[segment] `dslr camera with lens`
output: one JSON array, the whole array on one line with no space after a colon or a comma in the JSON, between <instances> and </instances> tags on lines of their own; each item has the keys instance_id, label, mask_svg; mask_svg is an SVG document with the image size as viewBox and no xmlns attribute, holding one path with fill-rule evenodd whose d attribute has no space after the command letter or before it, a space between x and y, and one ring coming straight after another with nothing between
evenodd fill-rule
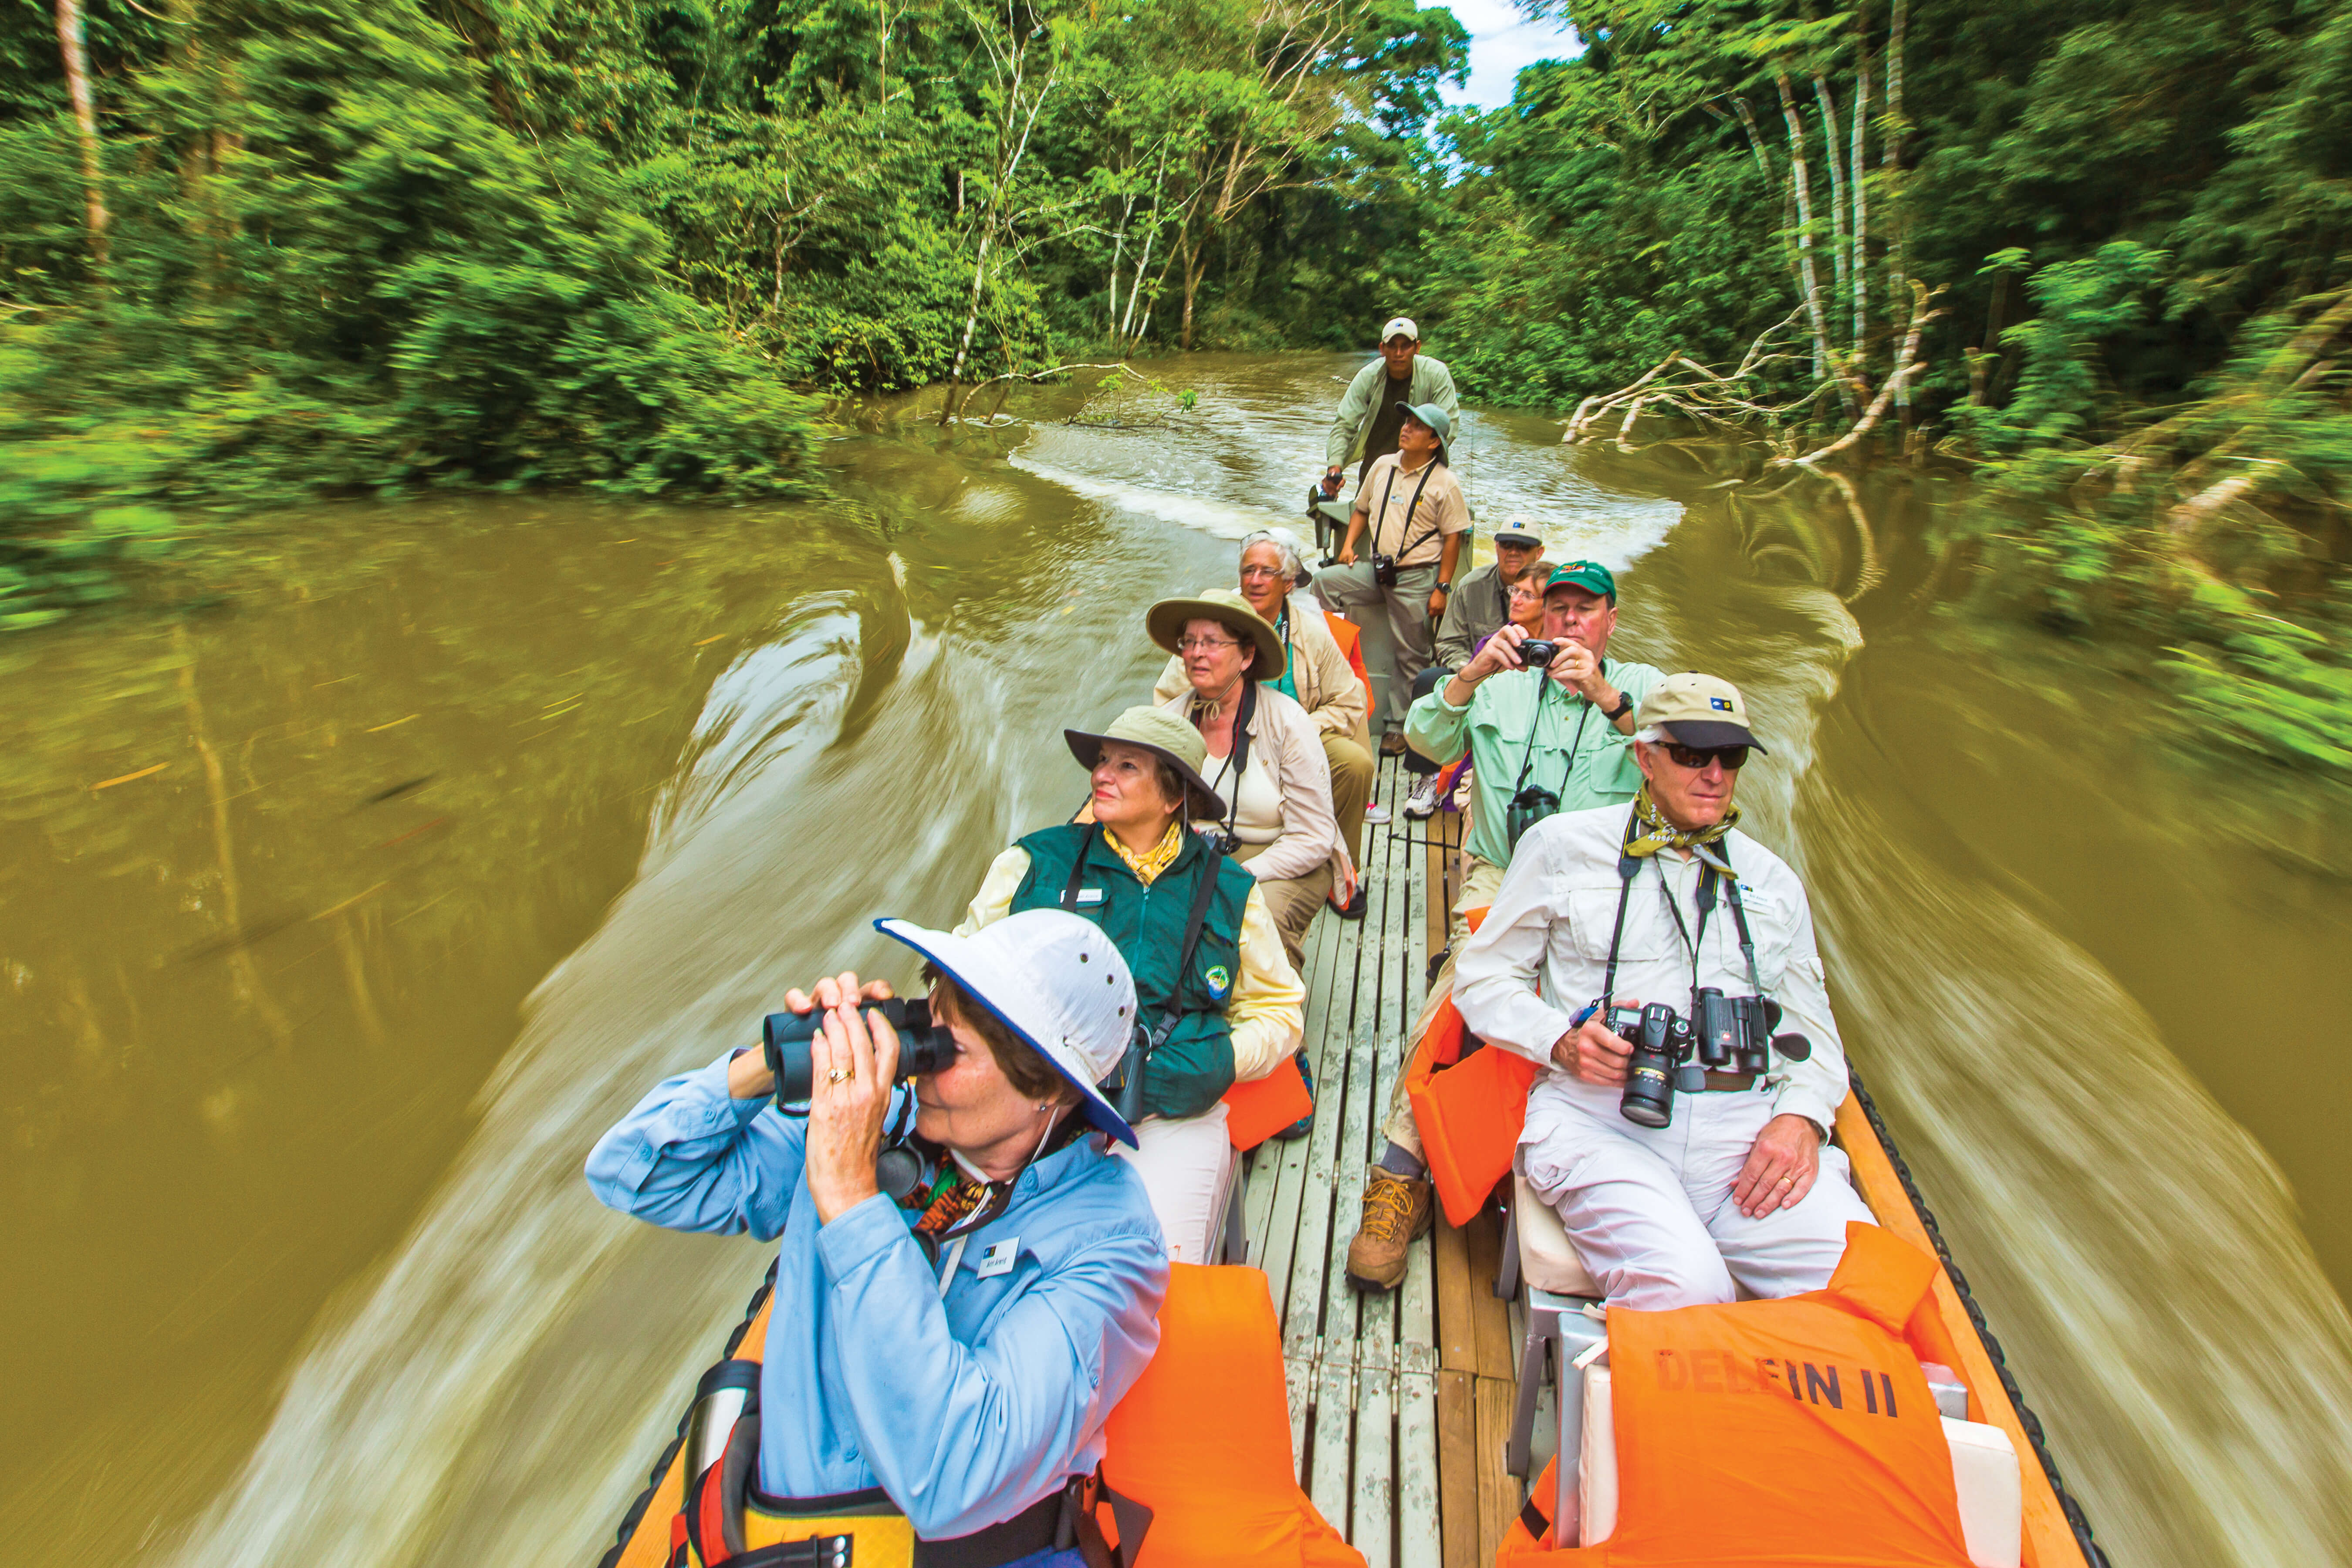
<instances>
[{"instance_id":1,"label":"dslr camera with lens","mask_svg":"<svg viewBox=\"0 0 2352 1568\"><path fill-rule=\"evenodd\" d=\"M1655 1002L1641 1008L1612 1005L1602 1015L1595 1002L1595 1015L1606 1028L1632 1046L1626 1083L1621 1100L1621 1115L1638 1125L1661 1130L1671 1123L1674 1095L1703 1090L1708 1070L1765 1074L1773 1050L1792 1062L1810 1058L1811 1042L1801 1034L1770 1035L1783 1013L1780 1004L1758 995L1727 997L1718 988L1704 987L1694 992L1692 1016L1686 1019L1666 1005Z\"/></svg>"},{"instance_id":2,"label":"dslr camera with lens","mask_svg":"<svg viewBox=\"0 0 2352 1568\"><path fill-rule=\"evenodd\" d=\"M807 1015L784 1012L767 1015L762 1025L762 1058L775 1079L774 1101L780 1110L802 1115L813 1095L814 1077L811 1042L822 1023L824 1010L814 1007ZM950 1028L934 1019L929 999L891 999L865 1003L863 1012L878 1013L897 1035L899 1044L896 1073L902 1079L940 1071L953 1061L957 1050Z\"/></svg>"}]
</instances>

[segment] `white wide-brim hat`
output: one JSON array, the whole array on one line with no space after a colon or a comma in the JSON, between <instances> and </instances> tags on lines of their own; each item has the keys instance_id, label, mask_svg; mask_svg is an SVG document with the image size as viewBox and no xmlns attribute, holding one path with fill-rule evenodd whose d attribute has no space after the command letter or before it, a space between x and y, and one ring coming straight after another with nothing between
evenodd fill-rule
<instances>
[{"instance_id":1,"label":"white wide-brim hat","mask_svg":"<svg viewBox=\"0 0 2352 1568\"><path fill-rule=\"evenodd\" d=\"M1094 1125L1133 1148L1139 1141L1097 1087L1117 1069L1133 1036L1138 1005L1130 971L1117 947L1098 926L1062 910L1032 910L1008 916L967 937L931 930L898 919L877 919L874 928L917 951L1038 1053L1082 1093L1082 1109Z\"/></svg>"}]
</instances>

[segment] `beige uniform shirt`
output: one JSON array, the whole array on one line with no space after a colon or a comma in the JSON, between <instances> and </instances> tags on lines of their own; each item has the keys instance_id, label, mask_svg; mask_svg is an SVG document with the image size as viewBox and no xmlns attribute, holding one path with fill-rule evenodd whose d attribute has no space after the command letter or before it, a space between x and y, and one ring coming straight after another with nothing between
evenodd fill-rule
<instances>
[{"instance_id":1,"label":"beige uniform shirt","mask_svg":"<svg viewBox=\"0 0 2352 1568\"><path fill-rule=\"evenodd\" d=\"M1458 954L1454 997L1467 1026L1487 1043L1533 1059L1604 1121L1614 1119L1621 1089L1584 1084L1553 1065L1550 1053L1576 1012L1601 993L1622 889L1625 910L1615 995L1666 1004L1687 1016L1694 982L1737 996L1751 990L1727 902L1721 900L1700 932L1696 900L1699 864L1666 851L1643 861L1630 887L1621 881L1617 868L1630 807L1611 805L1548 817L1523 835L1484 923ZM1737 828L1724 840L1726 858L1738 873L1763 991L1787 1010L1780 1030L1807 1036L1812 1051L1805 1062L1773 1054L1765 1083L1776 1113L1797 1113L1828 1129L1847 1089L1846 1061L1828 999L1805 889L1787 863Z\"/></svg>"},{"instance_id":2,"label":"beige uniform shirt","mask_svg":"<svg viewBox=\"0 0 2352 1568\"><path fill-rule=\"evenodd\" d=\"M1465 500L1449 466L1440 463L1422 470L1404 470L1401 454L1388 454L1373 461L1350 508L1369 513L1365 542L1360 545L1360 559L1374 552L1397 555L1402 567L1433 564L1441 561L1444 536L1465 531L1472 524ZM1400 547L1410 542L1412 548L1399 555ZM1417 486L1422 490L1417 505L1412 501Z\"/></svg>"}]
</instances>

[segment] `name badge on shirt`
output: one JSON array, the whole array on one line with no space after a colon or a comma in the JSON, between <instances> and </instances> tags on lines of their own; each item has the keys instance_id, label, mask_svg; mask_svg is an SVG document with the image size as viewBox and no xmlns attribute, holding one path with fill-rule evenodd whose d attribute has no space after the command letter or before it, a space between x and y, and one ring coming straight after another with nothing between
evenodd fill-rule
<instances>
[{"instance_id":1,"label":"name badge on shirt","mask_svg":"<svg viewBox=\"0 0 2352 1568\"><path fill-rule=\"evenodd\" d=\"M1099 905L1104 900L1104 890L1099 888L1082 888L1076 896L1075 902L1078 906Z\"/></svg>"},{"instance_id":2,"label":"name badge on shirt","mask_svg":"<svg viewBox=\"0 0 2352 1568\"><path fill-rule=\"evenodd\" d=\"M1019 1237L1013 1237L992 1244L984 1249L975 1266L976 1279L986 1279L1007 1274L1012 1270L1019 1252Z\"/></svg>"}]
</instances>

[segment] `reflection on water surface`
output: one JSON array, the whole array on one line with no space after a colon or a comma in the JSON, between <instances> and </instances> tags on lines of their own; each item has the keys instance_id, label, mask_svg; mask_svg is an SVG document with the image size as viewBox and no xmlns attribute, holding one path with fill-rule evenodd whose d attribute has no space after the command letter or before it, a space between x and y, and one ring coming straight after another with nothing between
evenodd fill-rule
<instances>
[{"instance_id":1,"label":"reflection on water surface","mask_svg":"<svg viewBox=\"0 0 2352 1568\"><path fill-rule=\"evenodd\" d=\"M322 510L256 536L205 607L91 617L1 644L0 970L6 973L5 1212L20 1285L5 1298L5 1530L15 1562L586 1562L763 1264L755 1247L657 1235L596 1209L577 1179L587 1142L654 1077L736 1044L784 983L883 956L865 925L878 911L947 921L1004 839L1068 808L1080 790L1055 731L1131 700L1160 665L1134 626L1150 598L1227 579L1232 538L1291 513L1318 456L1339 361L1202 356L1167 374L1202 406L1151 431L1021 425L950 443L900 408L866 410L832 502L727 513L502 500ZM2133 690L2038 636L1937 614L1910 531L1885 506L1866 561L1845 520L1790 498L1741 507L1694 479L1560 451L1546 421L1470 414L1455 451L1482 521L1535 519L1555 548L1631 565L1622 653L1739 679L1775 742L1742 789L1754 825L1811 879L1849 1037L2117 1561L2312 1563L2343 1555L2350 1371L2340 1289L2352 1271L2352 1157L2340 1136L2347 885L2216 828L2210 787L2139 742ZM2309 1022L2282 1030L2259 1021L2283 997Z\"/></svg>"}]
</instances>

